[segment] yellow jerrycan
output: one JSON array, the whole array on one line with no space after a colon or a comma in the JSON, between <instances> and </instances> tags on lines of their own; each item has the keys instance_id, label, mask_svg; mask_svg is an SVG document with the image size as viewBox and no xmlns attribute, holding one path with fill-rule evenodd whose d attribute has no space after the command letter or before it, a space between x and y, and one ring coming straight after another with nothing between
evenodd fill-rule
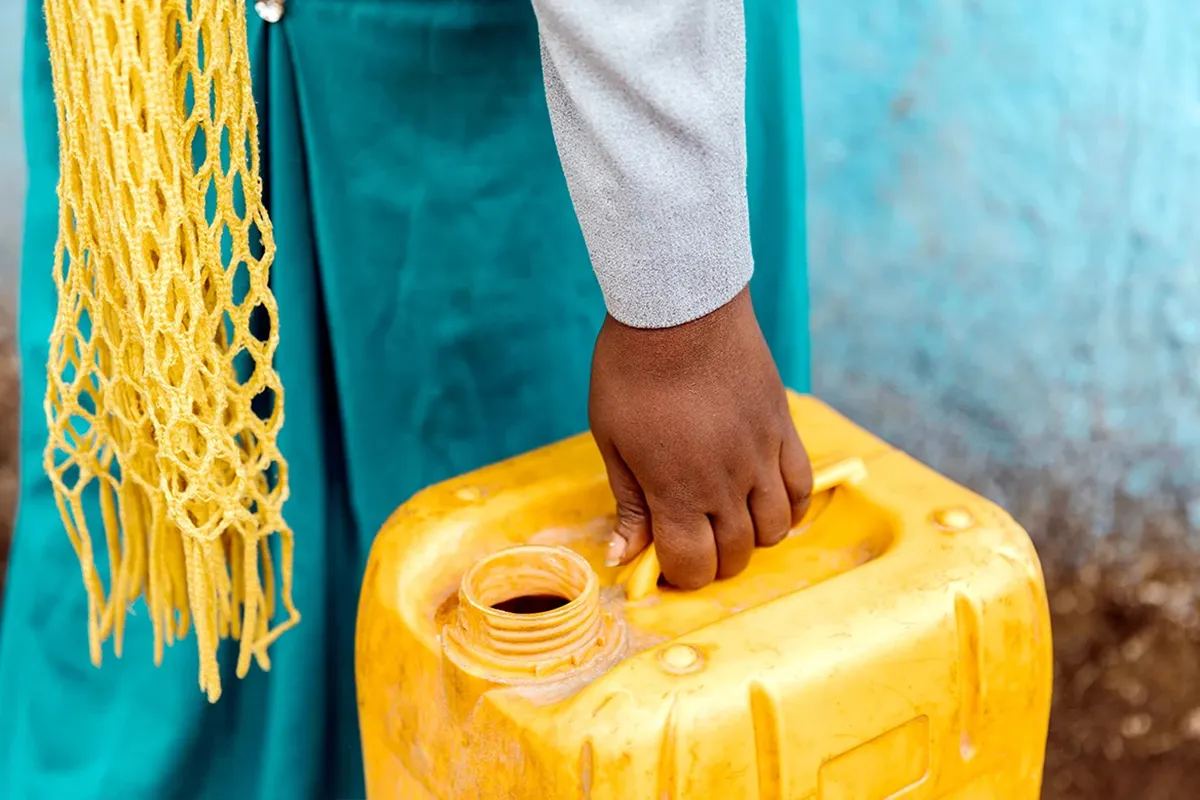
<instances>
[{"instance_id":1,"label":"yellow jerrycan","mask_svg":"<svg viewBox=\"0 0 1200 800\"><path fill-rule=\"evenodd\" d=\"M356 676L368 795L373 800L1030 800L1039 796L1050 705L1052 670L1050 619L1041 567L1027 534L1002 510L864 431L813 398L792 396L792 414L813 460L816 490L808 516L781 545L756 552L743 574L692 593L661 586L652 550L622 571L603 566L615 509L601 458L590 436L579 436L429 488L401 507L377 535L365 574L356 632Z\"/></svg>"}]
</instances>

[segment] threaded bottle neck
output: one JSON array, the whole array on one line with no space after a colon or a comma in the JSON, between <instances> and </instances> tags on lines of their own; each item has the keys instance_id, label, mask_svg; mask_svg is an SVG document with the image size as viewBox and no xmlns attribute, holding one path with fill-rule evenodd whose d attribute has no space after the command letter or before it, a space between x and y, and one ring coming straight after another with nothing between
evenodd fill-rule
<instances>
[{"instance_id":1,"label":"threaded bottle neck","mask_svg":"<svg viewBox=\"0 0 1200 800\"><path fill-rule=\"evenodd\" d=\"M502 550L478 562L466 573L460 586L457 619L446 631L448 638L473 659L494 670L508 674L540 677L582 663L602 641L603 626L598 577L587 561L573 551L561 547L529 545Z\"/></svg>"}]
</instances>

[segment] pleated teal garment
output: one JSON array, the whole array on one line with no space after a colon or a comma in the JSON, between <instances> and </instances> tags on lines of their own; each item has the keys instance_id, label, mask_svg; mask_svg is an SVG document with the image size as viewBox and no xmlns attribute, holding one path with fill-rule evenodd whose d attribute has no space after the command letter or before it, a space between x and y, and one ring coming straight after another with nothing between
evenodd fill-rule
<instances>
[{"instance_id":1,"label":"pleated teal garment","mask_svg":"<svg viewBox=\"0 0 1200 800\"><path fill-rule=\"evenodd\" d=\"M274 646L272 672L223 677L225 695L211 707L197 688L193 640L170 649L161 669L153 667L149 625L129 620L124 657L94 669L88 660L85 599L78 567L40 465L45 440L44 367L56 299L51 274L56 225L57 141L50 72L40 2L29 0L24 107L30 182L19 310L19 346L24 365L21 492L18 523L0 629L0 797L4 800L106 800L355 798L363 795L353 678L353 630L360 578L373 534L396 505L427 484L585 429L589 354L604 311L560 169L544 99L535 18L526 0L288 0L283 21L268 26L251 13L250 34L267 172L268 199L279 247L272 279L280 310L279 370L287 390L282 447L291 467L291 499L285 512L296 534L295 588L303 622ZM808 348L798 27L794 0L748 2L750 191L758 312L788 384L808 388ZM221 661L229 674L236 658L227 650Z\"/></svg>"}]
</instances>

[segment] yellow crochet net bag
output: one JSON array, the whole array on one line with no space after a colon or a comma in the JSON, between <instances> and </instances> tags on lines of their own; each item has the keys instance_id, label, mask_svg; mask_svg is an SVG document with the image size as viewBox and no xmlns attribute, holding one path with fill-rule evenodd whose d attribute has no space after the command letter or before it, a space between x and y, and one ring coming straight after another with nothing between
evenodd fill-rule
<instances>
[{"instance_id":1,"label":"yellow crochet net bag","mask_svg":"<svg viewBox=\"0 0 1200 800\"><path fill-rule=\"evenodd\" d=\"M273 361L278 335L277 309L267 281L275 244L263 202L256 112L251 91L244 0L45 0L60 138L59 230L54 273L59 302L50 345L46 410L50 433L44 459L68 534L80 560L89 601L88 630L92 662L100 665L102 643L111 637L119 658L126 615L136 598L144 597L154 634L154 659L194 625L199 652L199 684L213 702L222 692L216 656L221 638L240 639L237 676L245 676L252 658L268 669L267 646L300 618L291 599L293 538L282 516L288 473L276 445L284 399ZM100 520L85 516L85 490L99 495ZM254 334L251 313L266 323L266 336ZM282 606L281 621L275 622L277 593ZM107 562L105 580L96 561Z\"/></svg>"}]
</instances>

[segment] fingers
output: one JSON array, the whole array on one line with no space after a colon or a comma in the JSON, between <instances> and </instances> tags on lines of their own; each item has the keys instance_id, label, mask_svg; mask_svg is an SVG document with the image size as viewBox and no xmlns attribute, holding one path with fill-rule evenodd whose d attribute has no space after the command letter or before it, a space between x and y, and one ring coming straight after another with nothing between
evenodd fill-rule
<instances>
[{"instance_id":1,"label":"fingers","mask_svg":"<svg viewBox=\"0 0 1200 800\"><path fill-rule=\"evenodd\" d=\"M705 508L683 500L648 500L635 475L610 441L599 443L617 508L617 522L605 561L611 566L627 564L654 541L662 571L669 584L686 591L701 588L718 579L730 578L742 572L749 563L755 546L769 547L783 541L792 527L799 523L809 508L813 481L808 456L794 428L790 427L780 447L778 463L767 469L743 501L727 504L717 512L705 513Z\"/></svg>"},{"instance_id":2,"label":"fingers","mask_svg":"<svg viewBox=\"0 0 1200 800\"><path fill-rule=\"evenodd\" d=\"M651 534L649 509L640 486L624 461L611 445L601 444L600 449L603 456L610 485L616 500L617 510L617 526L610 539L605 562L610 566L622 565L630 561L650 544Z\"/></svg>"},{"instance_id":3,"label":"fingers","mask_svg":"<svg viewBox=\"0 0 1200 800\"><path fill-rule=\"evenodd\" d=\"M710 518L717 555L717 579L726 579L741 573L748 565L755 546L755 530L751 515L745 504Z\"/></svg>"},{"instance_id":4,"label":"fingers","mask_svg":"<svg viewBox=\"0 0 1200 800\"><path fill-rule=\"evenodd\" d=\"M792 508L788 492L783 479L781 467L768 472L767 476L752 490L748 498L748 507L753 522L755 543L760 547L771 547L786 538L792 525Z\"/></svg>"},{"instance_id":5,"label":"fingers","mask_svg":"<svg viewBox=\"0 0 1200 800\"><path fill-rule=\"evenodd\" d=\"M663 575L671 585L681 589L698 589L717 579L727 579L741 573L748 565L755 546L755 528L749 509L744 503L731 505L719 514L708 515L672 509L661 504L650 508L653 534Z\"/></svg>"},{"instance_id":6,"label":"fingers","mask_svg":"<svg viewBox=\"0 0 1200 800\"><path fill-rule=\"evenodd\" d=\"M696 513L679 514L669 506L651 507L652 532L659 561L663 575L671 585L684 590L698 589L711 583L717 577L718 563L718 554L712 526L707 515Z\"/></svg>"},{"instance_id":7,"label":"fingers","mask_svg":"<svg viewBox=\"0 0 1200 800\"><path fill-rule=\"evenodd\" d=\"M791 508L791 526L798 525L810 506L813 483L812 469L807 453L795 429L789 423L782 446L780 456L780 470Z\"/></svg>"}]
</instances>

